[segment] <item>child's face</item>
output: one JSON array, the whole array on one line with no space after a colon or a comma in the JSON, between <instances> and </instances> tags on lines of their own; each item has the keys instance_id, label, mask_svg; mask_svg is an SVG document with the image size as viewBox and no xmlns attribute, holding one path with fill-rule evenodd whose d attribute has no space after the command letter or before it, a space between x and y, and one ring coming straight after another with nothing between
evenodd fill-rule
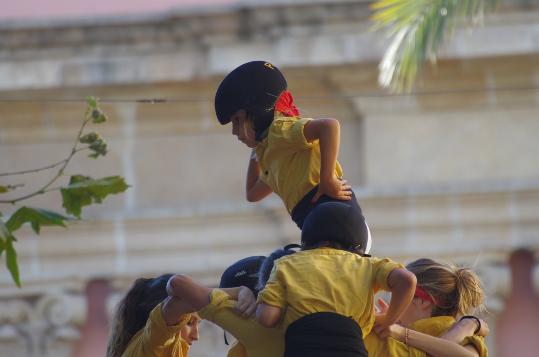
<instances>
[{"instance_id":1,"label":"child's face","mask_svg":"<svg viewBox=\"0 0 539 357\"><path fill-rule=\"evenodd\" d=\"M188 343L190 346L191 344L199 339L199 324L201 319L200 318L197 313L192 313L191 318L187 324L181 328L180 332L182 339Z\"/></svg>"},{"instance_id":2,"label":"child's face","mask_svg":"<svg viewBox=\"0 0 539 357\"><path fill-rule=\"evenodd\" d=\"M419 298L414 297L412 301L406 309L402 314L398 323L405 327L409 326L418 320L428 318L432 316L432 312L433 306L430 302L427 302Z\"/></svg>"},{"instance_id":3,"label":"child's face","mask_svg":"<svg viewBox=\"0 0 539 357\"><path fill-rule=\"evenodd\" d=\"M254 148L256 146L255 133L252 123L249 119L245 110L241 109L236 112L231 116L232 128L232 134L238 137L239 142L240 141L250 148Z\"/></svg>"}]
</instances>

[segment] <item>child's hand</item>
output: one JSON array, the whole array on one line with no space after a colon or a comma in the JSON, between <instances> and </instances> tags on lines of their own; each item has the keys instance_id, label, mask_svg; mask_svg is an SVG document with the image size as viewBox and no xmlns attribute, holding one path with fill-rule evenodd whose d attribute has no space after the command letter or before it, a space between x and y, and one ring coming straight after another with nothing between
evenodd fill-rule
<instances>
[{"instance_id":1,"label":"child's hand","mask_svg":"<svg viewBox=\"0 0 539 357\"><path fill-rule=\"evenodd\" d=\"M385 328L385 324L384 323L386 315L385 312L376 311L375 314L375 326L384 326Z\"/></svg>"},{"instance_id":2,"label":"child's hand","mask_svg":"<svg viewBox=\"0 0 539 357\"><path fill-rule=\"evenodd\" d=\"M245 318L250 317L255 312L256 308L256 299L252 291L249 288L242 286L238 294L238 299L235 308L236 313L240 315Z\"/></svg>"},{"instance_id":3,"label":"child's hand","mask_svg":"<svg viewBox=\"0 0 539 357\"><path fill-rule=\"evenodd\" d=\"M313 203L317 202L322 195L326 195L332 198L340 200L351 200L352 196L351 186L347 184L347 180L340 180L334 176L329 179L325 180L321 180L317 191L311 202Z\"/></svg>"},{"instance_id":4,"label":"child's hand","mask_svg":"<svg viewBox=\"0 0 539 357\"><path fill-rule=\"evenodd\" d=\"M374 329L377 335L382 338L386 338L391 337L399 341L404 342L405 338L405 328L402 326L397 324L393 324L385 328L384 327L375 325Z\"/></svg>"},{"instance_id":5,"label":"child's hand","mask_svg":"<svg viewBox=\"0 0 539 357\"><path fill-rule=\"evenodd\" d=\"M488 336L488 335L490 331L488 324L482 319L480 319L481 321L481 328L477 335L480 336L484 337Z\"/></svg>"}]
</instances>

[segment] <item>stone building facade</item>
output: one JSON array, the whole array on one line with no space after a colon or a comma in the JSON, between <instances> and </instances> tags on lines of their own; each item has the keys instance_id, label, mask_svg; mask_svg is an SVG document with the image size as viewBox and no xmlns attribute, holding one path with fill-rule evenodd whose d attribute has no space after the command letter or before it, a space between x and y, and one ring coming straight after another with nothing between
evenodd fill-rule
<instances>
[{"instance_id":1,"label":"stone building facade","mask_svg":"<svg viewBox=\"0 0 539 357\"><path fill-rule=\"evenodd\" d=\"M82 119L85 95L99 96L111 120L97 130L109 141L110 153L101 160L77 158L68 173L89 173L96 177L121 173L132 186L126 193L84 210L84 220L70 225L69 229L47 228L37 237L29 229L21 230L17 244L24 288L14 287L5 268L0 275L0 356L102 356L110 314L115 303L136 277L172 272L186 273L214 286L224 268L240 257L266 253L283 244L299 241L299 233L275 196L255 205L245 202L243 188L249 150L231 138L229 127L220 127L214 117L212 99L216 86L227 71L250 59L270 60L283 70L304 116L338 118L342 124L341 161L365 211L374 235L374 254L404 261L426 256L474 266L483 279L488 295L489 348L492 356L509 356L507 346L522 338L529 343L518 356L531 352L538 342L517 331L538 331L539 313L533 313L539 281L533 259L539 249L539 119L539 7L529 1L509 1L480 28L458 30L435 68L427 68L419 79L416 95L391 95L377 85L377 64L387 44L382 34L370 31L368 1L322 1L244 2L240 5L171 13L166 15L0 25L0 155L2 172L22 170L62 159L67 154ZM225 356L221 330L204 323L200 341L192 349L193 356ZM1 183L25 183L28 191L52 173L43 171L37 178L11 177ZM59 198L51 194L33 199L28 205L59 209ZM517 306L532 306L525 312L513 310ZM0 207L5 216L12 208Z\"/></svg>"}]
</instances>

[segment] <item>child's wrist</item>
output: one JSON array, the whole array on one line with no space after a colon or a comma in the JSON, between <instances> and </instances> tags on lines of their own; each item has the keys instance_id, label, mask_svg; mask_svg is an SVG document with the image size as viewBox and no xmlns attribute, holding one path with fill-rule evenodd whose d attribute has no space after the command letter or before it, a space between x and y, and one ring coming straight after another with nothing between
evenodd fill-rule
<instances>
[{"instance_id":1,"label":"child's wrist","mask_svg":"<svg viewBox=\"0 0 539 357\"><path fill-rule=\"evenodd\" d=\"M477 334L478 334L481 329L481 321L476 317L471 315L467 315L460 318L459 322L460 324L464 324L472 333L472 335Z\"/></svg>"},{"instance_id":2,"label":"child's wrist","mask_svg":"<svg viewBox=\"0 0 539 357\"><path fill-rule=\"evenodd\" d=\"M408 333L407 328L396 324L389 327L390 335L393 338L399 341L404 343L407 339L408 337Z\"/></svg>"},{"instance_id":3,"label":"child's wrist","mask_svg":"<svg viewBox=\"0 0 539 357\"><path fill-rule=\"evenodd\" d=\"M332 172L326 173L321 171L320 176L320 181L323 182L328 182L333 180L334 178L335 180L335 176L334 172Z\"/></svg>"},{"instance_id":4,"label":"child's wrist","mask_svg":"<svg viewBox=\"0 0 539 357\"><path fill-rule=\"evenodd\" d=\"M409 339L410 329L406 328L404 328L403 335L403 341L401 341L405 343L405 345L409 345Z\"/></svg>"}]
</instances>

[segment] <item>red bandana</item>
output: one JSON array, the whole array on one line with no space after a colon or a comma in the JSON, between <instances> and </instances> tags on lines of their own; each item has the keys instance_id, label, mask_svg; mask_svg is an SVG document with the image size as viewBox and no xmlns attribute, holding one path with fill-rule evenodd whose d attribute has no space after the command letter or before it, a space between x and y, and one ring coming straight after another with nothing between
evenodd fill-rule
<instances>
[{"instance_id":1,"label":"red bandana","mask_svg":"<svg viewBox=\"0 0 539 357\"><path fill-rule=\"evenodd\" d=\"M425 301L431 302L432 304L437 305L434 300L424 289L419 286L416 286L416 290L414 296L415 297L419 298Z\"/></svg>"},{"instance_id":2,"label":"red bandana","mask_svg":"<svg viewBox=\"0 0 539 357\"><path fill-rule=\"evenodd\" d=\"M299 111L295 105L294 106L292 94L288 91L284 91L279 97L275 105L275 110L280 112L286 116L291 117L298 116L300 115Z\"/></svg>"}]
</instances>

